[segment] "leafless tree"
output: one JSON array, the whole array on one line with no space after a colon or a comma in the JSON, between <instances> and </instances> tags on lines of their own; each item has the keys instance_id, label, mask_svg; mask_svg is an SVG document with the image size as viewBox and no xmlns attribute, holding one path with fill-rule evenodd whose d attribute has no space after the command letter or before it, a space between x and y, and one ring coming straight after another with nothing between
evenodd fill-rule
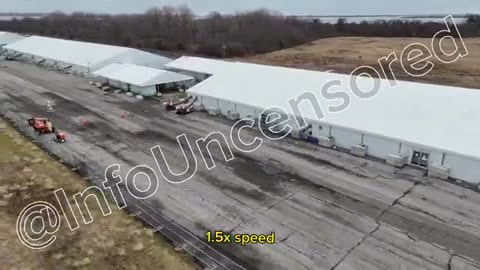
<instances>
[{"instance_id":1,"label":"leafless tree","mask_svg":"<svg viewBox=\"0 0 480 270\"><path fill-rule=\"evenodd\" d=\"M0 21L0 31L9 31L118 45L153 50L204 55L218 57L230 57L269 52L302 44L326 37L345 36L413 37L431 37L446 26L440 23L424 23L416 21L403 21L397 20L354 23L341 19L335 24L323 23L318 19L305 20L286 16L274 11L263 9L231 15L223 15L215 11L204 17L197 17L187 5L149 8L144 14L126 15L91 14L78 12L70 14L55 12L45 17L38 19L27 18L20 20ZM470 15L465 23L460 25L461 34L465 37L480 36L480 20L478 15Z\"/></svg>"}]
</instances>

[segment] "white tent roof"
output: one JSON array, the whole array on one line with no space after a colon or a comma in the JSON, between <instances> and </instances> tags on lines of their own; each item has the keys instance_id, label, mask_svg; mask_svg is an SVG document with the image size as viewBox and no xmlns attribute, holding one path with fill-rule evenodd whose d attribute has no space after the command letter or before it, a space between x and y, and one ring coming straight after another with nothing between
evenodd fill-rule
<instances>
[{"instance_id":1,"label":"white tent roof","mask_svg":"<svg viewBox=\"0 0 480 270\"><path fill-rule=\"evenodd\" d=\"M85 67L90 67L93 69L100 68L108 64L109 59L120 57L119 61L124 61L137 64L137 61L146 62L145 56L151 58L148 62L160 62L162 65L170 61L170 59L130 48L100 44L60 39L36 36L32 36L5 46L5 48L45 58ZM133 58L142 58L139 60Z\"/></svg>"},{"instance_id":2,"label":"white tent roof","mask_svg":"<svg viewBox=\"0 0 480 270\"><path fill-rule=\"evenodd\" d=\"M0 30L0 46L9 44L20 40L26 38L26 37L15 33L5 32L1 32Z\"/></svg>"},{"instance_id":3,"label":"white tent roof","mask_svg":"<svg viewBox=\"0 0 480 270\"><path fill-rule=\"evenodd\" d=\"M242 63L238 63L233 66L218 73L188 90L189 94L207 96L264 109L276 106L280 107L290 114L294 115L288 103L289 99L298 97L303 93L308 91L314 93L326 116L319 120L309 102L301 102L300 109L307 119L380 136L476 158L480 158L480 126L478 121L480 113L480 91L469 89L399 81L396 87L391 88L386 80L381 80L381 90L374 98L362 100L353 95L348 84L350 76L346 75ZM341 91L349 93L352 98L350 106L340 113L329 113L327 107L333 105L338 105L342 100L327 100L321 96L322 86L334 79L339 79L343 83L341 88L331 88L331 91ZM372 81L365 77L358 77L360 89L371 89Z\"/></svg>"},{"instance_id":4,"label":"white tent roof","mask_svg":"<svg viewBox=\"0 0 480 270\"><path fill-rule=\"evenodd\" d=\"M213 75L213 74L229 68L235 62L230 62L219 60L210 59L197 57L183 56L175 60L164 65L166 68L182 70L191 71L198 73L208 74Z\"/></svg>"},{"instance_id":5,"label":"white tent roof","mask_svg":"<svg viewBox=\"0 0 480 270\"><path fill-rule=\"evenodd\" d=\"M128 64L118 64L114 63L93 73L94 75L104 77L109 79L123 82L139 86L146 86L176 82L179 82L192 80L195 79L189 76L168 71L141 66Z\"/></svg>"},{"instance_id":6,"label":"white tent roof","mask_svg":"<svg viewBox=\"0 0 480 270\"><path fill-rule=\"evenodd\" d=\"M106 45L58 39L36 36L32 36L9 45L5 46L5 48L46 58L86 67L90 66L121 54L127 52L129 48Z\"/></svg>"}]
</instances>

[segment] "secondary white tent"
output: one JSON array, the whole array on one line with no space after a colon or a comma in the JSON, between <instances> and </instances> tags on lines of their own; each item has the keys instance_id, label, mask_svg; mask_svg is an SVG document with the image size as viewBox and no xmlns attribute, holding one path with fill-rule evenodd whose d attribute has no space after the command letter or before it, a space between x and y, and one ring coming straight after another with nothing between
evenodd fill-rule
<instances>
[{"instance_id":1,"label":"secondary white tent","mask_svg":"<svg viewBox=\"0 0 480 270\"><path fill-rule=\"evenodd\" d=\"M236 112L242 117L259 117L263 110L272 107L279 107L294 118L304 116L308 123L313 124L312 137L333 139L333 146L349 149L356 146L365 145L368 155L388 160L389 155L397 155L406 157L409 163L417 153L426 154L430 168L448 169L449 176L474 183L480 183L480 126L477 119L480 114L480 91L476 90L435 85L399 81L397 86L392 88L386 80L380 80L381 90L375 97L365 100L356 97L350 90L349 82L352 76L345 75L287 68L241 63L235 63L228 68L220 70L212 69L213 76L188 90L191 95L199 97L199 102L207 109L219 109L224 116ZM338 99L327 100L321 93L322 88L326 83L336 79L342 82L342 87L334 87L330 91L342 91L348 93L352 99L347 109L338 113L330 113L327 107L341 103ZM306 92L313 93L322 109L324 117L320 118L309 101L302 101L299 106L301 115L292 110L288 100L299 97ZM361 89L371 89L372 80L364 77L357 77ZM297 126L294 119L288 123L293 127Z\"/></svg>"},{"instance_id":2,"label":"secondary white tent","mask_svg":"<svg viewBox=\"0 0 480 270\"><path fill-rule=\"evenodd\" d=\"M124 63L141 65L160 68L166 63L170 61L168 58L131 48L84 42L60 39L36 36L32 36L5 46L10 55L21 55L21 59L34 62L41 63L51 66L55 66L59 68L70 68L74 71L88 75L92 72L113 63Z\"/></svg>"},{"instance_id":3,"label":"secondary white tent","mask_svg":"<svg viewBox=\"0 0 480 270\"><path fill-rule=\"evenodd\" d=\"M198 80L203 80L214 74L230 68L235 63L226 61L211 59L198 57L184 56L179 58L166 64L165 68L173 71L185 73L194 76Z\"/></svg>"},{"instance_id":4,"label":"secondary white tent","mask_svg":"<svg viewBox=\"0 0 480 270\"><path fill-rule=\"evenodd\" d=\"M93 73L96 75L108 79L112 85L125 90L129 90L135 93L148 96L153 95L160 91L161 85L165 85L165 87L178 86L182 86L194 80L193 77L186 75L159 69L136 65L126 64L119 64L114 63Z\"/></svg>"},{"instance_id":5,"label":"secondary white tent","mask_svg":"<svg viewBox=\"0 0 480 270\"><path fill-rule=\"evenodd\" d=\"M26 38L25 36L14 33L8 32L1 32L0 30L0 47L1 47L23 39Z\"/></svg>"}]
</instances>

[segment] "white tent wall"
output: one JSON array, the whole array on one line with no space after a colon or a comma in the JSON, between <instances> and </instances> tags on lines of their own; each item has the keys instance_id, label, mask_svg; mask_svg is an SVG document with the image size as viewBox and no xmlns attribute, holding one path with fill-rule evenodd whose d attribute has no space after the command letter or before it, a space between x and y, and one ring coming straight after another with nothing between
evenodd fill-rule
<instances>
[{"instance_id":1,"label":"white tent wall","mask_svg":"<svg viewBox=\"0 0 480 270\"><path fill-rule=\"evenodd\" d=\"M346 150L350 150L352 146L363 144L367 146L367 155L373 157L385 160L389 154L401 154L401 143L396 141L380 137L349 130L337 127L332 127L328 125L320 123L312 123L312 136L318 138L322 137L324 138L333 137L337 146ZM406 155L409 156L410 152Z\"/></svg>"},{"instance_id":2,"label":"white tent wall","mask_svg":"<svg viewBox=\"0 0 480 270\"><path fill-rule=\"evenodd\" d=\"M236 112L239 113L241 119L245 118L258 117L261 113L261 111L252 107L240 104L237 104L236 107Z\"/></svg>"},{"instance_id":3,"label":"white tent wall","mask_svg":"<svg viewBox=\"0 0 480 270\"><path fill-rule=\"evenodd\" d=\"M375 136L369 135L364 135L363 142L367 147L367 154L374 157L379 158L385 161L388 155L396 155L400 154L401 144L398 142Z\"/></svg>"},{"instance_id":4,"label":"white tent wall","mask_svg":"<svg viewBox=\"0 0 480 270\"><path fill-rule=\"evenodd\" d=\"M465 180L471 183L480 184L480 160L471 159L451 154L445 154L443 165L448 168L450 168L450 174L452 178Z\"/></svg>"},{"instance_id":5,"label":"white tent wall","mask_svg":"<svg viewBox=\"0 0 480 270\"><path fill-rule=\"evenodd\" d=\"M16 59L26 63L40 65L49 68L56 69L64 71L67 71L66 68L72 66L68 70L73 74L81 76L89 76L91 70L87 67L80 66L68 63L53 59L50 59L26 53L24 53L9 49L8 51L8 55L13 56L20 54L22 56Z\"/></svg>"},{"instance_id":6,"label":"white tent wall","mask_svg":"<svg viewBox=\"0 0 480 270\"><path fill-rule=\"evenodd\" d=\"M20 60L31 62L37 62L46 58L44 65L60 69L72 65L72 73L82 75L88 77L92 77L93 72L113 63L124 63L141 65L156 68L162 68L164 64L169 63L171 59L154 54L131 48L92 43L60 39L35 36L31 36L5 46L11 56L19 54L24 54ZM34 60L30 59L32 55L36 57ZM58 63L63 62L63 64Z\"/></svg>"},{"instance_id":7,"label":"white tent wall","mask_svg":"<svg viewBox=\"0 0 480 270\"><path fill-rule=\"evenodd\" d=\"M156 95L156 86L154 85L152 86L143 86L145 87L137 86L132 86L131 89L132 93L133 93L144 96L152 96Z\"/></svg>"},{"instance_id":8,"label":"white tent wall","mask_svg":"<svg viewBox=\"0 0 480 270\"><path fill-rule=\"evenodd\" d=\"M413 152L416 151L429 154L429 165L442 164L442 160L443 152L433 149L431 149L427 147L419 146L407 143L402 143L401 146L400 154L405 157L407 157L407 163L409 163L410 164L412 160Z\"/></svg>"},{"instance_id":9,"label":"white tent wall","mask_svg":"<svg viewBox=\"0 0 480 270\"><path fill-rule=\"evenodd\" d=\"M126 51L129 48L108 45L84 42L69 40L37 36L31 36L8 45L7 48L30 54L75 64L77 65L87 67L89 63L94 64L113 57Z\"/></svg>"},{"instance_id":10,"label":"white tent wall","mask_svg":"<svg viewBox=\"0 0 480 270\"><path fill-rule=\"evenodd\" d=\"M445 153L442 151L422 146L418 146L406 143L399 142L392 139L385 138L368 134L363 134L345 129L334 127L330 127L319 124L313 124L313 137L327 137L332 136L335 140L336 146L349 150L351 146L362 143L367 147L367 154L368 156L385 160L388 155L402 155L407 158L407 164L411 164L414 151L429 154L428 167L424 169L428 170L433 166L442 166L448 168L450 177L456 179L475 184L480 184L480 160L475 159L451 153ZM318 126L322 127L321 131Z\"/></svg>"},{"instance_id":11,"label":"white tent wall","mask_svg":"<svg viewBox=\"0 0 480 270\"><path fill-rule=\"evenodd\" d=\"M42 64L46 64L48 59L38 57L34 55L18 52L15 51L15 52L9 54L12 56L19 54L23 54L21 56L17 58L17 60L28 63L33 64L38 64L38 62L45 60Z\"/></svg>"},{"instance_id":12,"label":"white tent wall","mask_svg":"<svg viewBox=\"0 0 480 270\"><path fill-rule=\"evenodd\" d=\"M300 129L300 128L294 116L290 115L289 116L288 121L284 121L287 119L282 119L278 121L274 120L278 118L278 115L274 115L274 114L270 115L267 111L266 117L267 115L267 120L268 122L273 121L272 124L275 124L275 122L279 123L271 128L276 131L280 131L287 132L291 129L291 131L295 131ZM259 118L264 111L265 110L258 110L255 115L258 120ZM286 114L281 116L286 117ZM268 116L272 117L269 120Z\"/></svg>"},{"instance_id":13,"label":"white tent wall","mask_svg":"<svg viewBox=\"0 0 480 270\"><path fill-rule=\"evenodd\" d=\"M92 65L92 70L95 71L114 63L131 64L139 65L144 66L155 68L163 68L165 63L169 63L170 59L165 57L145 52L135 49L130 49L123 53L113 57L101 62L97 63L93 66Z\"/></svg>"},{"instance_id":14,"label":"white tent wall","mask_svg":"<svg viewBox=\"0 0 480 270\"><path fill-rule=\"evenodd\" d=\"M202 105L207 110L213 109L217 109L218 107L217 99L206 96L203 96L199 95L198 98L197 102Z\"/></svg>"},{"instance_id":15,"label":"white tent wall","mask_svg":"<svg viewBox=\"0 0 480 270\"><path fill-rule=\"evenodd\" d=\"M350 150L352 146L363 144L367 147L367 154L368 156L381 159L386 160L388 155L402 155L407 158L407 163L410 165L414 150L425 154L426 152L429 156L428 165L444 165L444 153L441 151L422 146L418 146L406 143L403 143L395 140L372 135L336 127L330 127L326 129L324 128L320 131L314 131L314 136L333 137L335 142L335 146L345 149Z\"/></svg>"},{"instance_id":16,"label":"white tent wall","mask_svg":"<svg viewBox=\"0 0 480 270\"><path fill-rule=\"evenodd\" d=\"M327 138L331 136L331 127L327 125L315 123L313 124L312 125L312 136L317 137L323 137Z\"/></svg>"},{"instance_id":17,"label":"white tent wall","mask_svg":"<svg viewBox=\"0 0 480 270\"><path fill-rule=\"evenodd\" d=\"M6 53L7 54L11 56L15 55L17 52L17 51L10 49L5 49Z\"/></svg>"},{"instance_id":18,"label":"white tent wall","mask_svg":"<svg viewBox=\"0 0 480 270\"><path fill-rule=\"evenodd\" d=\"M19 58L24 59L27 57L30 57L30 59L32 55L30 54L24 53L20 51L17 51L13 49L6 49L8 55L12 56L21 55L19 54L23 55Z\"/></svg>"},{"instance_id":19,"label":"white tent wall","mask_svg":"<svg viewBox=\"0 0 480 270\"><path fill-rule=\"evenodd\" d=\"M126 83L114 80L110 80L106 79L107 82L108 80L109 85L115 88L117 88L124 91L129 91L135 94L139 95L148 96L152 96L156 95L156 87L155 85L149 86L141 86L133 85Z\"/></svg>"},{"instance_id":20,"label":"white tent wall","mask_svg":"<svg viewBox=\"0 0 480 270\"><path fill-rule=\"evenodd\" d=\"M10 44L15 42L26 38L26 36L20 35L15 33L5 32L0 32L0 47L6 45Z\"/></svg>"},{"instance_id":21,"label":"white tent wall","mask_svg":"<svg viewBox=\"0 0 480 270\"><path fill-rule=\"evenodd\" d=\"M218 102L218 107L222 113L224 115L228 115L234 112L236 112L236 104L228 101L220 100Z\"/></svg>"},{"instance_id":22,"label":"white tent wall","mask_svg":"<svg viewBox=\"0 0 480 270\"><path fill-rule=\"evenodd\" d=\"M55 60L49 59L45 59L45 63L44 61L41 65L58 70L68 72L75 75L88 77L90 76L90 72L89 68L76 65ZM40 61L44 60L44 58L39 57L35 57L35 64L39 63Z\"/></svg>"},{"instance_id":23,"label":"white tent wall","mask_svg":"<svg viewBox=\"0 0 480 270\"><path fill-rule=\"evenodd\" d=\"M450 177L472 183L480 183L480 160L473 159L421 146L417 146L410 144L397 141L396 140L359 132L345 128L334 127L318 122L312 123L312 136L317 137L333 137L335 141L335 146L348 150L353 146L363 144L367 147L367 155L382 160L386 160L388 155L402 155L407 158L407 163L411 164L413 153L416 151L429 154L428 170L431 166L441 165L450 169ZM220 109L221 114L227 116L230 112L235 112L239 113L241 119L253 117L258 119L263 110L242 104L236 104L232 102L196 94L198 98L197 104L203 105L206 110L216 109ZM295 130L298 125L293 117L287 124ZM283 128L280 125L279 129Z\"/></svg>"},{"instance_id":24,"label":"white tent wall","mask_svg":"<svg viewBox=\"0 0 480 270\"><path fill-rule=\"evenodd\" d=\"M198 97L196 104L201 105L207 110L220 109L221 113L227 117L229 113L235 112L239 114L240 118L258 118L262 112L262 110L249 106L241 104L237 104L227 101L221 100L207 96L199 95L193 95Z\"/></svg>"},{"instance_id":25,"label":"white tent wall","mask_svg":"<svg viewBox=\"0 0 480 270\"><path fill-rule=\"evenodd\" d=\"M125 62L120 62L123 63L128 63L145 66L149 67L162 69L166 63L170 62L172 60L171 59L158 55L151 53L150 53L135 49L131 49L133 50L128 53L126 53Z\"/></svg>"},{"instance_id":26,"label":"white tent wall","mask_svg":"<svg viewBox=\"0 0 480 270\"><path fill-rule=\"evenodd\" d=\"M45 59L45 62L43 62L43 65L53 68L54 67L56 68L57 67L59 62L55 60L51 59ZM39 60L41 59L40 57Z\"/></svg>"},{"instance_id":27,"label":"white tent wall","mask_svg":"<svg viewBox=\"0 0 480 270\"><path fill-rule=\"evenodd\" d=\"M184 87L192 82L193 78L185 75L175 73L161 69L137 65L120 63L113 63L92 73L97 77L102 77L112 81L111 85L120 89L134 92L134 93L146 96L152 96L157 94L157 91L170 90L177 90L177 87Z\"/></svg>"},{"instance_id":28,"label":"white tent wall","mask_svg":"<svg viewBox=\"0 0 480 270\"><path fill-rule=\"evenodd\" d=\"M192 84L192 80L188 80L186 81L182 81L169 83L163 84L167 89L178 87L184 88L188 89Z\"/></svg>"},{"instance_id":29,"label":"white tent wall","mask_svg":"<svg viewBox=\"0 0 480 270\"><path fill-rule=\"evenodd\" d=\"M214 74L217 74L221 72L231 70L235 62L206 58L186 56L183 56L170 62L165 65L165 69L176 72L186 74L193 77L199 81L202 81Z\"/></svg>"},{"instance_id":30,"label":"white tent wall","mask_svg":"<svg viewBox=\"0 0 480 270\"><path fill-rule=\"evenodd\" d=\"M126 83L119 81L113 80L109 80L109 84L114 87L125 91L132 91L132 86L127 83Z\"/></svg>"},{"instance_id":31,"label":"white tent wall","mask_svg":"<svg viewBox=\"0 0 480 270\"><path fill-rule=\"evenodd\" d=\"M471 115L476 115L479 110L480 93L468 89L429 84L423 84L401 81L395 90L386 86L371 100L352 99L348 110L343 111L342 115L331 113L327 115L320 121L316 120L316 111L304 103L302 113L312 125L312 136L320 139L321 145L332 145L325 142L325 138L332 137L339 148L351 150L352 146L365 145L367 156L392 161L401 166L403 155L405 163L424 167L432 174L443 178L448 172L452 178L475 183L480 182L480 151L478 141L480 130ZM241 63L219 63L218 61L191 59L183 57L166 65L170 68L215 74L213 76L189 89L190 95L203 96L199 101L207 109L219 109L221 113L228 116L228 112L234 111L239 113L241 119L249 116L258 117L263 108L275 106L289 109L288 100L292 97L300 97L307 91L314 91L318 86L335 79L347 83L352 78L347 75ZM328 102L316 92L312 92L319 102L322 109L328 106ZM358 83L370 87L371 81L363 77L356 77ZM422 160L412 159L413 154L420 154ZM422 161L428 154L428 164ZM291 127L296 127L294 120ZM361 156L363 152L355 152ZM383 79L382 84L387 85Z\"/></svg>"},{"instance_id":32,"label":"white tent wall","mask_svg":"<svg viewBox=\"0 0 480 270\"><path fill-rule=\"evenodd\" d=\"M332 127L331 132L331 136L335 138L335 140L336 146L345 149L350 150L352 146L358 145L362 143L362 134L344 129L335 127Z\"/></svg>"}]
</instances>

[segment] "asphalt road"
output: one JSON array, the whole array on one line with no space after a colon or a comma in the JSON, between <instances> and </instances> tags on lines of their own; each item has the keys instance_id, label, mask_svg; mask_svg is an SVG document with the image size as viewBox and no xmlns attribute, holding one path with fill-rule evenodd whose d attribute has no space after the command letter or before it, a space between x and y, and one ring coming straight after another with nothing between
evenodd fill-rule
<instances>
[{"instance_id":1,"label":"asphalt road","mask_svg":"<svg viewBox=\"0 0 480 270\"><path fill-rule=\"evenodd\" d=\"M188 249L194 254L202 254L211 266L214 261L222 261L216 266L234 269L366 269L440 269L461 270L480 269L480 193L450 183L425 177L423 171L411 168L396 170L382 163L363 159L289 139L278 141L265 140L258 150L248 154L233 150L234 160L227 162L218 151L214 152L216 167L208 171L197 150L198 170L193 179L182 184L171 184L162 180L156 195L142 202L136 201L131 209L153 227L161 227L165 234L184 235L176 239L180 245L190 242L186 235L197 238ZM201 113L180 116L164 111L158 100L140 101L122 94L106 95L89 85L87 80L16 62L3 62L0 71L0 113L16 123L18 129L28 135L35 136L25 122L31 116L46 116L52 119L56 127L68 133L68 143L60 145L50 142L47 136L36 138L50 152L79 168L97 184L102 183L104 171L109 165L120 164L123 177L133 166L146 165L157 168L149 148L159 144L165 152L171 169L179 173L185 169L184 157L176 141L177 135L186 134L191 144L215 130L228 136L233 123L225 119ZM254 245L220 244L211 246L203 241L206 230L220 230L235 234L240 233L261 234L276 233L276 243L272 245ZM245 142L260 134L255 130L244 135ZM50 100L56 111L49 113L46 109L46 100ZM136 184L145 188L145 178L139 178ZM88 119L88 127L82 126L82 119Z\"/></svg>"}]
</instances>

